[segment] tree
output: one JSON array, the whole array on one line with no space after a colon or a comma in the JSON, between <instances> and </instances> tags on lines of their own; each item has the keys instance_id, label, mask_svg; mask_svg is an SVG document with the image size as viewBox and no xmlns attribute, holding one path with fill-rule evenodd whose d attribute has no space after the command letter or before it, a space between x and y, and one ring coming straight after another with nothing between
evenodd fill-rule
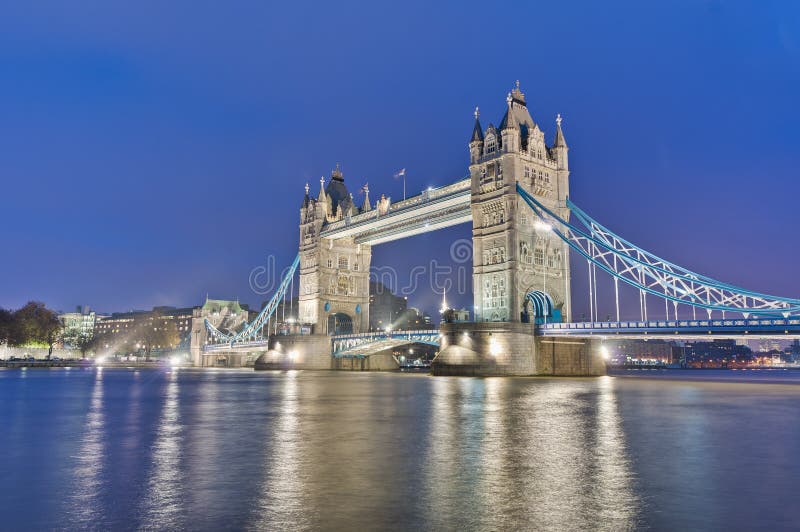
<instances>
[{"instance_id":1,"label":"tree","mask_svg":"<svg viewBox=\"0 0 800 532\"><path fill-rule=\"evenodd\" d=\"M137 336L142 343L145 352L146 360L150 361L150 356L153 349L168 349L176 347L180 341L180 337L175 322L169 317L164 316L160 311L154 311L149 317L141 322Z\"/></svg>"},{"instance_id":2,"label":"tree","mask_svg":"<svg viewBox=\"0 0 800 532\"><path fill-rule=\"evenodd\" d=\"M86 358L86 354L90 351L95 350L99 343L99 337L84 334L80 334L75 340L74 344L79 350L81 352L82 358Z\"/></svg>"},{"instance_id":3,"label":"tree","mask_svg":"<svg viewBox=\"0 0 800 532\"><path fill-rule=\"evenodd\" d=\"M0 307L0 344L7 344L12 333L13 317L13 313L9 310L4 309Z\"/></svg>"},{"instance_id":4,"label":"tree","mask_svg":"<svg viewBox=\"0 0 800 532\"><path fill-rule=\"evenodd\" d=\"M56 312L46 308L44 303L31 301L13 313L11 332L9 336L9 345L20 346L31 344L45 344L48 348L48 360L52 354L53 346L61 337L63 328Z\"/></svg>"}]
</instances>

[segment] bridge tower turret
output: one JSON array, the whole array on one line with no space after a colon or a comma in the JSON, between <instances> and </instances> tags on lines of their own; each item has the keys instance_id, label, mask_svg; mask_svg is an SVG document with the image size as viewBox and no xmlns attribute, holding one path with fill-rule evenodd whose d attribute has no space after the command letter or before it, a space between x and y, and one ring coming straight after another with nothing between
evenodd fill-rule
<instances>
[{"instance_id":1,"label":"bridge tower turret","mask_svg":"<svg viewBox=\"0 0 800 532\"><path fill-rule=\"evenodd\" d=\"M506 98L507 110L497 130L490 124L479 144L474 129L470 145L470 172L472 183L473 247L473 288L476 321L517 322L534 318L525 297L530 291L542 291L550 295L557 310L549 319L569 320L571 316L569 256L567 246L539 222L515 192L517 182L546 205L565 217L569 215L566 205L569 175L566 145L559 115L554 145L546 146L543 132L533 120L527 108L525 96L518 82Z\"/></svg>"},{"instance_id":2,"label":"bridge tower turret","mask_svg":"<svg viewBox=\"0 0 800 532\"><path fill-rule=\"evenodd\" d=\"M358 211L344 183L343 175L337 164L326 187L324 177L320 182L320 192L317 199L310 198L307 192L300 212L299 319L302 324L313 325L316 333L330 334L348 332L367 332L369 321L369 273L371 258L371 249L369 245L356 243L354 238L329 239L320 236L326 226Z\"/></svg>"},{"instance_id":3,"label":"bridge tower turret","mask_svg":"<svg viewBox=\"0 0 800 532\"><path fill-rule=\"evenodd\" d=\"M475 164L481 156L483 150L484 136L479 120L480 113L478 107L476 107L474 112L475 122L469 146L470 146L470 164Z\"/></svg>"}]
</instances>

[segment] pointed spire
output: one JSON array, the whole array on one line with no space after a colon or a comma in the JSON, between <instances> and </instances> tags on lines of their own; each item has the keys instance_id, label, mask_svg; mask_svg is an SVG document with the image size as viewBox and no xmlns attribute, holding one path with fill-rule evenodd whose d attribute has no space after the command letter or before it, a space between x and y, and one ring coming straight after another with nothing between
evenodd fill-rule
<instances>
[{"instance_id":1,"label":"pointed spire","mask_svg":"<svg viewBox=\"0 0 800 532\"><path fill-rule=\"evenodd\" d=\"M337 162L336 166L331 175L332 180L344 181L343 176L343 174L340 168L340 164L338 163Z\"/></svg>"},{"instance_id":2,"label":"pointed spire","mask_svg":"<svg viewBox=\"0 0 800 532\"><path fill-rule=\"evenodd\" d=\"M305 193L303 202L302 207L304 208L308 207L309 203L310 203L309 190L310 188L308 183L306 183L304 189L305 189Z\"/></svg>"},{"instance_id":3,"label":"pointed spire","mask_svg":"<svg viewBox=\"0 0 800 532\"><path fill-rule=\"evenodd\" d=\"M448 307L446 299L446 288L443 288L443 292L442 305L440 311L441 314L444 314L448 309Z\"/></svg>"},{"instance_id":4,"label":"pointed spire","mask_svg":"<svg viewBox=\"0 0 800 532\"><path fill-rule=\"evenodd\" d=\"M367 212L373 209L370 203L369 196L369 192L368 183L364 183L366 184L361 188L364 193L364 200L361 207L361 212Z\"/></svg>"},{"instance_id":5,"label":"pointed spire","mask_svg":"<svg viewBox=\"0 0 800 532\"><path fill-rule=\"evenodd\" d=\"M567 145L563 133L561 126L562 120L560 113L559 113L556 118L557 129L554 143L554 147L567 147Z\"/></svg>"},{"instance_id":6,"label":"pointed spire","mask_svg":"<svg viewBox=\"0 0 800 532\"><path fill-rule=\"evenodd\" d=\"M520 85L520 81L516 79L515 85L510 94L511 98L516 102L525 105L525 95L521 92Z\"/></svg>"},{"instance_id":7,"label":"pointed spire","mask_svg":"<svg viewBox=\"0 0 800 532\"><path fill-rule=\"evenodd\" d=\"M475 122L470 142L482 142L484 139L483 131L479 121L480 112L478 107L476 107L474 112Z\"/></svg>"},{"instance_id":8,"label":"pointed spire","mask_svg":"<svg viewBox=\"0 0 800 532\"><path fill-rule=\"evenodd\" d=\"M507 101L508 108L505 116L501 124L501 131L507 129L519 129L519 126L514 116L513 109L513 99L511 93L508 93L506 101Z\"/></svg>"},{"instance_id":9,"label":"pointed spire","mask_svg":"<svg viewBox=\"0 0 800 532\"><path fill-rule=\"evenodd\" d=\"M325 191L325 180L324 176L320 176L320 191L318 197L319 202L324 202L326 198Z\"/></svg>"}]
</instances>

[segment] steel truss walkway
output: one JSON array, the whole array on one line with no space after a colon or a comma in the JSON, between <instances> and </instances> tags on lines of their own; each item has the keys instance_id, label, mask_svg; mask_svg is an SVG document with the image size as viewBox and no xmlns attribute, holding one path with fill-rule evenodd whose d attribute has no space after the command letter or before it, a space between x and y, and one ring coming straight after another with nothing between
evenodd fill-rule
<instances>
[{"instance_id":1,"label":"steel truss walkway","mask_svg":"<svg viewBox=\"0 0 800 532\"><path fill-rule=\"evenodd\" d=\"M677 335L680 339L740 339L744 337L753 339L782 337L786 339L800 338L800 318L778 319L732 319L710 320L666 320L644 321L555 323L538 325L535 334L545 337L557 337L561 336L576 337L650 338L675 340Z\"/></svg>"},{"instance_id":2,"label":"steel truss walkway","mask_svg":"<svg viewBox=\"0 0 800 532\"><path fill-rule=\"evenodd\" d=\"M787 318L800 315L800 300L763 294L740 288L696 273L660 258L638 247L601 225L567 198L566 204L578 222L574 224L569 222L539 201L517 184L517 192L548 229L588 261L590 286L589 292L591 322L597 322L597 268L609 274L614 281L617 322L620 322L619 293L619 280L639 290L641 321L647 321L647 295L655 296L664 302L667 320L672 314L678 322L678 305L684 305L692 308L693 320L697 320L696 309L705 310L710 321L714 311L720 312L725 321L725 313L737 313L746 319L753 317Z\"/></svg>"}]
</instances>

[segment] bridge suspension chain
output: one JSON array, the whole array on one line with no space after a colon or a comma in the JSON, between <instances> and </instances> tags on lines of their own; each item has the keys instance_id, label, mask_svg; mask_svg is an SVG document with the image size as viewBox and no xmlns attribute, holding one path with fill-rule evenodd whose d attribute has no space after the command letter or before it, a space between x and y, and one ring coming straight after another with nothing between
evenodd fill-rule
<instances>
[{"instance_id":1,"label":"bridge suspension chain","mask_svg":"<svg viewBox=\"0 0 800 532\"><path fill-rule=\"evenodd\" d=\"M283 298L285 308L285 297L290 284L293 290L293 282L294 276L299 265L300 257L298 254L284 276L278 288L269 302L252 322L246 323L242 330L237 333L226 333L217 329L207 318L205 321L205 325L210 337L214 340L232 344L237 342L250 341L257 339L259 335L263 336L263 330L266 325L268 337L270 333L270 325L274 314L275 322L275 327L277 331L277 318L276 311Z\"/></svg>"},{"instance_id":2,"label":"bridge suspension chain","mask_svg":"<svg viewBox=\"0 0 800 532\"><path fill-rule=\"evenodd\" d=\"M763 294L740 288L696 273L660 258L630 243L597 222L568 199L567 205L583 227L567 221L538 201L518 184L517 192L538 217L548 224L556 235L590 263L591 289L596 290L596 278L592 271L595 266L612 276L616 284L619 279L639 290L642 319L647 320L646 297L648 293L674 303L676 317L678 303L689 305L694 309L702 308L709 312L713 311L741 313L746 319L749 315L784 316L800 314L800 300ZM592 306L596 312L596 291ZM614 289L618 307L618 288Z\"/></svg>"}]
</instances>

